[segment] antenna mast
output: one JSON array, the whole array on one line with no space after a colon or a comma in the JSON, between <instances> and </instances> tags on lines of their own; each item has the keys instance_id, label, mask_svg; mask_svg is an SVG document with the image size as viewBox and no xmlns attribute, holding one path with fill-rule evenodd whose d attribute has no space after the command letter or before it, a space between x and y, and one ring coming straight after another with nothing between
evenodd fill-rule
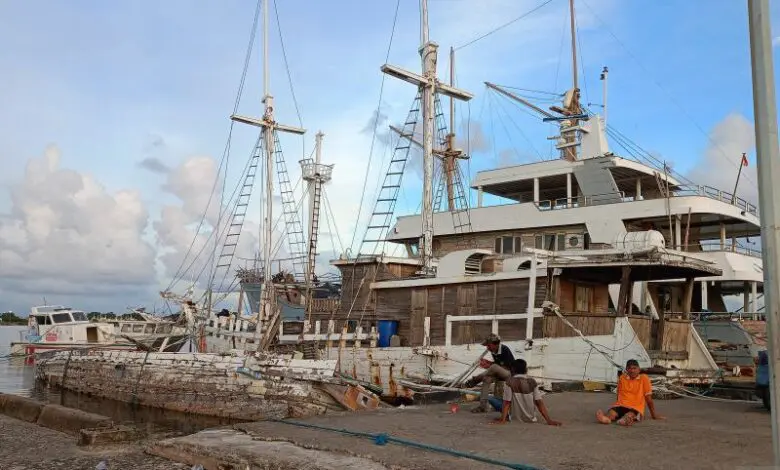
<instances>
[{"instance_id":1,"label":"antenna mast","mask_svg":"<svg viewBox=\"0 0 780 470\"><path fill-rule=\"evenodd\" d=\"M607 66L604 66L600 77L603 83L603 118L604 128L607 124L607 94L608 86L607 88L608 76L608 70Z\"/></svg>"}]
</instances>

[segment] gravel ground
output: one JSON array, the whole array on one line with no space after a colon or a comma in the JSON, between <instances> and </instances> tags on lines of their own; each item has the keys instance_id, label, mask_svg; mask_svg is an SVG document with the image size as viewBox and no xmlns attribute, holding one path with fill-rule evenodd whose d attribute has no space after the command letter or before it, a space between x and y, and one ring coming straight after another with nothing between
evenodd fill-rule
<instances>
[{"instance_id":1,"label":"gravel ground","mask_svg":"<svg viewBox=\"0 0 780 470\"><path fill-rule=\"evenodd\" d=\"M0 469L5 470L94 470L99 461L106 460L108 470L163 470L190 469L191 467L143 453L140 443L97 448L85 448L77 446L75 437L22 421L0 415Z\"/></svg>"}]
</instances>

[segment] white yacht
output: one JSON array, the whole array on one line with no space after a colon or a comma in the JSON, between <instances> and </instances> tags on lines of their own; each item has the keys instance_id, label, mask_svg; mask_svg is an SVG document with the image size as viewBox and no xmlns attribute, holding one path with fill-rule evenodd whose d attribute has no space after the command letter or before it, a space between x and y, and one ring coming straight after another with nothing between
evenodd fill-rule
<instances>
[{"instance_id":1,"label":"white yacht","mask_svg":"<svg viewBox=\"0 0 780 470\"><path fill-rule=\"evenodd\" d=\"M187 333L183 328L174 326L169 322L141 321L89 321L85 312L61 305L32 306L28 321L28 329L21 331L19 341L11 342L11 355L32 357L34 354L54 350L81 348L97 348L113 350L137 350L140 344L159 350L164 350L181 339Z\"/></svg>"}]
</instances>

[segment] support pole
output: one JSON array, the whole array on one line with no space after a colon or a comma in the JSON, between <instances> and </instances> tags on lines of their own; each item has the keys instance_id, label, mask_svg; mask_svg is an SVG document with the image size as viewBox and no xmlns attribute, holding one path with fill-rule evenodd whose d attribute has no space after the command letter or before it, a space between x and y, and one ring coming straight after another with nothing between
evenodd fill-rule
<instances>
[{"instance_id":1,"label":"support pole","mask_svg":"<svg viewBox=\"0 0 780 470\"><path fill-rule=\"evenodd\" d=\"M526 340L530 340L533 339L533 328L536 292L537 274L537 256L534 252L531 257L531 263L529 281L528 300L526 322Z\"/></svg>"},{"instance_id":2,"label":"support pole","mask_svg":"<svg viewBox=\"0 0 780 470\"><path fill-rule=\"evenodd\" d=\"M772 40L770 24L769 0L748 0L748 9L755 125L759 195L764 285L765 311L767 319L767 335L770 375L772 437L775 467L780 466L780 383L777 376L780 366L780 343L778 336L780 325L780 278L778 274L778 249L780 245L780 191L775 183L780 180L780 147L778 141L778 132Z\"/></svg>"}]
</instances>

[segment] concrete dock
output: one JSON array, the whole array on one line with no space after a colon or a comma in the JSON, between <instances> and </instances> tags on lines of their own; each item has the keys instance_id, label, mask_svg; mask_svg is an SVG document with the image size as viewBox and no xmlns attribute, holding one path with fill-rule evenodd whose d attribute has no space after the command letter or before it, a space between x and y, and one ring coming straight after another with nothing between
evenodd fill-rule
<instances>
[{"instance_id":1,"label":"concrete dock","mask_svg":"<svg viewBox=\"0 0 780 470\"><path fill-rule=\"evenodd\" d=\"M447 404L321 416L300 421L311 424L372 433L383 433L417 442L475 453L493 459L547 469L623 469L634 467L646 469L682 468L697 469L728 469L769 466L772 462L770 414L757 404L712 402L689 399L656 400L658 411L669 419L662 421L647 420L629 428L596 424L594 410L609 406L615 395L607 393L571 392L545 395L552 417L565 423L560 427L515 422L499 426L489 424L497 414L473 414L468 411L474 404L463 404L458 413L452 414ZM391 443L377 445L370 439L273 422L244 423L200 432L188 436L96 447L77 447L72 436L0 416L0 461L16 470L47 469L92 469L101 460L106 459L109 469L132 468L147 470L189 468L194 464L202 464L207 470L220 468L245 469L437 469L457 470L502 468L471 460Z\"/></svg>"}]
</instances>

